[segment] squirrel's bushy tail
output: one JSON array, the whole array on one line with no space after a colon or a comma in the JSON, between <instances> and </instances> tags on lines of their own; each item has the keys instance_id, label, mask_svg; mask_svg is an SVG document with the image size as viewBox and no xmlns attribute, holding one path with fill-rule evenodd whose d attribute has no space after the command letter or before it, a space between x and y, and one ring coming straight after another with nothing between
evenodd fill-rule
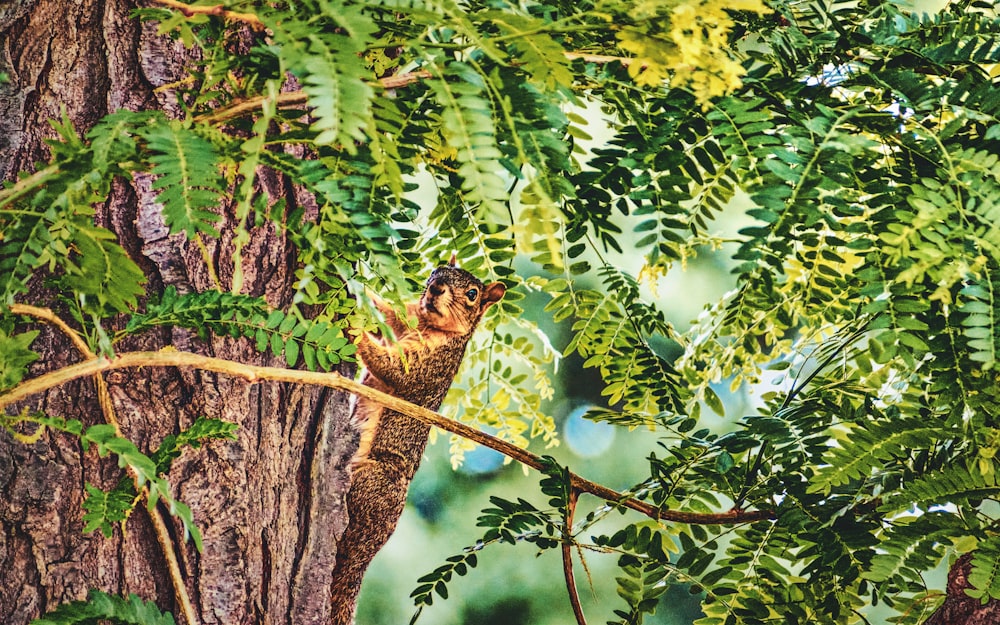
<instances>
[{"instance_id":1,"label":"squirrel's bushy tail","mask_svg":"<svg viewBox=\"0 0 1000 625\"><path fill-rule=\"evenodd\" d=\"M408 485L412 475L412 470L401 470L394 464L367 458L354 464L351 486L347 498L347 508L350 512L350 521L338 544L337 560L331 587L331 625L353 625L357 599L363 577L371 561L392 535L404 507ZM423 431L425 441L428 428L414 421L415 426Z\"/></svg>"}]
</instances>

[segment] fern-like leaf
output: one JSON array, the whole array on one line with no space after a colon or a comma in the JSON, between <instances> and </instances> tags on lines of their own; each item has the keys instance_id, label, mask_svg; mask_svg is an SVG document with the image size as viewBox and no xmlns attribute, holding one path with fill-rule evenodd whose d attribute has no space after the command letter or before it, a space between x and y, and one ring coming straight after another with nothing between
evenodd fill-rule
<instances>
[{"instance_id":1,"label":"fern-like leaf","mask_svg":"<svg viewBox=\"0 0 1000 625\"><path fill-rule=\"evenodd\" d=\"M218 232L214 225L222 218L213 209L217 208L225 191L225 185L219 174L219 155L212 143L177 121L160 121L138 129L150 152L151 171L156 177L152 187L158 191L157 201L163 203L163 216L171 234L184 232L189 239L199 233L218 236Z\"/></svg>"},{"instance_id":2,"label":"fern-like leaf","mask_svg":"<svg viewBox=\"0 0 1000 625\"><path fill-rule=\"evenodd\" d=\"M377 28L371 17L357 7L337 2L317 1L313 6L295 10L309 10L316 13L315 22L307 25L303 31L294 30L294 26L303 26L304 22L287 15L281 10L263 12L262 16L279 44L292 72L300 78L315 119L312 128L317 132L313 139L316 143L334 146L354 155L357 150L354 142L364 142L373 125L372 103L374 89L365 81L371 77L361 56Z\"/></svg>"},{"instance_id":3,"label":"fern-like leaf","mask_svg":"<svg viewBox=\"0 0 1000 625\"><path fill-rule=\"evenodd\" d=\"M122 170L122 165L136 160L138 154L137 129L159 120L159 113L148 111L132 111L123 109L103 117L87 134L87 138L90 142L90 150L92 155L91 164L95 171L106 173L116 173Z\"/></svg>"},{"instance_id":4,"label":"fern-like leaf","mask_svg":"<svg viewBox=\"0 0 1000 625\"><path fill-rule=\"evenodd\" d=\"M864 577L875 582L891 582L898 583L903 580L920 581L922 572L933 569L946 554L946 548L969 531L960 519L951 513L930 511L918 517L901 517L895 519L879 543L878 553L873 557L868 570L864 573Z\"/></svg>"},{"instance_id":5,"label":"fern-like leaf","mask_svg":"<svg viewBox=\"0 0 1000 625\"><path fill-rule=\"evenodd\" d=\"M178 458L185 447L197 449L210 440L217 440L221 439L236 440L237 424L221 420L199 416L191 426L177 434L171 434L166 436L151 457L156 467L157 473L161 475L168 473L173 461Z\"/></svg>"},{"instance_id":6,"label":"fern-like leaf","mask_svg":"<svg viewBox=\"0 0 1000 625\"><path fill-rule=\"evenodd\" d=\"M30 625L88 625L99 622L108 622L118 625L175 625L175 621L171 613L161 611L154 603L144 601L134 594L124 598L92 589L88 594L87 600L62 604L42 617L32 621Z\"/></svg>"},{"instance_id":7,"label":"fern-like leaf","mask_svg":"<svg viewBox=\"0 0 1000 625\"><path fill-rule=\"evenodd\" d=\"M339 37L332 43L325 38L312 36L308 46L309 62L303 65L303 88L309 96L309 102L317 119L313 126L319 132L314 139L317 143L335 145L352 154L356 152L354 141L364 141L371 117L372 90L363 79L363 68L356 53L352 51L349 37Z\"/></svg>"},{"instance_id":8,"label":"fern-like leaf","mask_svg":"<svg viewBox=\"0 0 1000 625\"><path fill-rule=\"evenodd\" d=\"M497 172L504 170L499 159L503 156L496 146L496 131L489 101L482 96L483 78L467 65L458 61L448 64L439 77L428 82L442 108L442 120L444 137L450 147L456 150L459 165L458 172L464 197L468 202L479 204L483 214L491 216L496 220L506 213L507 185Z\"/></svg>"},{"instance_id":9,"label":"fern-like leaf","mask_svg":"<svg viewBox=\"0 0 1000 625\"><path fill-rule=\"evenodd\" d=\"M85 484L86 497L82 503L84 527L83 532L88 533L99 529L105 537L111 538L114 525L122 523L127 520L136 503L136 493L134 485L131 479L126 477L121 479L116 487L110 491L106 492L89 483Z\"/></svg>"},{"instance_id":10,"label":"fern-like leaf","mask_svg":"<svg viewBox=\"0 0 1000 625\"><path fill-rule=\"evenodd\" d=\"M310 369L322 368L327 370L351 357L356 350L356 346L348 341L338 326L319 320L303 319L295 315L271 309L263 299L213 290L181 295L172 287L168 287L159 301L149 304L145 313L133 315L122 334L133 334L152 327L167 325L188 328L197 331L202 340L207 338L209 332L222 336L252 338L258 351L270 351L276 356L284 355L288 366L295 366L301 357Z\"/></svg>"},{"instance_id":11,"label":"fern-like leaf","mask_svg":"<svg viewBox=\"0 0 1000 625\"><path fill-rule=\"evenodd\" d=\"M105 305L118 312L134 309L137 303L137 297L145 293L142 285L146 280L144 273L119 244L114 233L104 228L78 223L72 233L72 242L75 253L66 260L66 271L73 290L95 298L100 305Z\"/></svg>"},{"instance_id":12,"label":"fern-like leaf","mask_svg":"<svg viewBox=\"0 0 1000 625\"><path fill-rule=\"evenodd\" d=\"M993 536L979 543L973 554L968 581L971 588L966 589L966 593L975 599L979 599L985 604L991 599L995 600L1000 599L1000 537Z\"/></svg>"},{"instance_id":13,"label":"fern-like leaf","mask_svg":"<svg viewBox=\"0 0 1000 625\"><path fill-rule=\"evenodd\" d=\"M522 70L526 72L533 83L548 90L568 89L573 83L574 77L569 67L570 63L563 48L549 35L543 31L545 22L540 19L507 11L488 11L480 16L495 24L510 41Z\"/></svg>"},{"instance_id":14,"label":"fern-like leaf","mask_svg":"<svg viewBox=\"0 0 1000 625\"><path fill-rule=\"evenodd\" d=\"M966 339L969 350L968 358L977 362L985 369L990 369L996 366L998 355L998 343L1000 343L1000 324L997 319L998 306L1000 302L995 291L996 285L988 274L985 279L974 282L964 287L960 292L962 298L957 308L961 316L961 330Z\"/></svg>"},{"instance_id":15,"label":"fern-like leaf","mask_svg":"<svg viewBox=\"0 0 1000 625\"><path fill-rule=\"evenodd\" d=\"M809 492L829 493L833 487L844 485L852 481L866 479L875 470L884 471L886 466L894 460L906 458L913 450L929 448L935 444L943 434L940 428L928 427L915 420L898 419L887 422L872 422L861 425L852 425L836 432L837 445L824 456L823 463L811 481Z\"/></svg>"},{"instance_id":16,"label":"fern-like leaf","mask_svg":"<svg viewBox=\"0 0 1000 625\"><path fill-rule=\"evenodd\" d=\"M4 219L0 213L0 227L2 231L0 238L0 304L12 304L17 295L27 291L27 281L36 267L40 264L51 239L46 220L37 214L22 215L10 220Z\"/></svg>"},{"instance_id":17,"label":"fern-like leaf","mask_svg":"<svg viewBox=\"0 0 1000 625\"><path fill-rule=\"evenodd\" d=\"M38 335L39 331L33 331L10 335L0 328L0 391L4 391L17 385L22 379L27 370L27 366L39 358L38 354L29 348L31 344Z\"/></svg>"},{"instance_id":18,"label":"fern-like leaf","mask_svg":"<svg viewBox=\"0 0 1000 625\"><path fill-rule=\"evenodd\" d=\"M904 485L901 489L886 500L881 509L887 512L906 510L915 505L925 509L935 506L941 506L951 503L958 503L1000 495L1000 475L996 472L986 474L961 465L955 465L926 475Z\"/></svg>"}]
</instances>

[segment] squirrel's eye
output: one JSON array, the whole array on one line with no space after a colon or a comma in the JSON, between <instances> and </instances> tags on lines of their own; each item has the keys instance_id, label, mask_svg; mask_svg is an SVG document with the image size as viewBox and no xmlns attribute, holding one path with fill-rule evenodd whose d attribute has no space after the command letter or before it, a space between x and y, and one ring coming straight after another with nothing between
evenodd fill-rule
<instances>
[{"instance_id":1,"label":"squirrel's eye","mask_svg":"<svg viewBox=\"0 0 1000 625\"><path fill-rule=\"evenodd\" d=\"M469 300L470 302L475 301L478 295L478 290L474 288L473 289L469 289L465 294Z\"/></svg>"}]
</instances>

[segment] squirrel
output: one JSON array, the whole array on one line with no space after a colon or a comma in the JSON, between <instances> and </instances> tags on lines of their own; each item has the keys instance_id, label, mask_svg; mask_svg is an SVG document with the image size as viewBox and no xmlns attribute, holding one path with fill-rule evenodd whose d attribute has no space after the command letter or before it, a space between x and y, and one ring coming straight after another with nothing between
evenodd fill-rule
<instances>
[{"instance_id":1,"label":"squirrel","mask_svg":"<svg viewBox=\"0 0 1000 625\"><path fill-rule=\"evenodd\" d=\"M457 373L468 342L486 310L504 297L506 287L500 282L485 284L466 271L457 267L454 255L449 264L433 270L418 303L406 305L407 315L418 320L413 329L389 306L376 298L375 304L395 336L395 342L364 331L359 337L357 354L366 369L362 379L363 384L431 410L439 408ZM429 426L371 401L359 397L352 419L360 431L359 447L352 461L352 475L346 503L350 521L337 546L337 558L331 590L331 624L350 625L354 620L356 601L362 578L372 559L390 537L403 510L408 487L420 462L429 434Z\"/></svg>"}]
</instances>

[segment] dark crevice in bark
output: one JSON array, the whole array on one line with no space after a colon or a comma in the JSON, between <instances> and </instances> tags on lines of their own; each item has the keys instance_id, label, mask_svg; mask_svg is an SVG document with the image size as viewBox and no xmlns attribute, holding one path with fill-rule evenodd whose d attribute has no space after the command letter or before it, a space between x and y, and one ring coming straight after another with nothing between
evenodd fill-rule
<instances>
[{"instance_id":1,"label":"dark crevice in bark","mask_svg":"<svg viewBox=\"0 0 1000 625\"><path fill-rule=\"evenodd\" d=\"M260 601L255 612L255 618L259 621L262 615L269 611L269 596L271 592L271 571L273 564L271 555L271 551L268 528L264 527L261 531L262 564L261 569L261 586Z\"/></svg>"},{"instance_id":2,"label":"dark crevice in bark","mask_svg":"<svg viewBox=\"0 0 1000 625\"><path fill-rule=\"evenodd\" d=\"M329 396L328 389L319 389L313 409L305 416L308 422L305 426L306 435L296 477L297 489L303 495L298 510L298 522L299 532L296 538L290 570L290 579L294 581L287 587L288 605L294 606L296 602L296 593L299 589L297 583L303 573L303 566L307 558L307 551L312 532L318 530L311 525L312 508L314 504L312 494L312 471L316 458L318 442L323 424L322 413ZM299 415L303 415L305 406L300 403L300 410L292 411L291 420L287 429L291 431L296 428Z\"/></svg>"}]
</instances>

